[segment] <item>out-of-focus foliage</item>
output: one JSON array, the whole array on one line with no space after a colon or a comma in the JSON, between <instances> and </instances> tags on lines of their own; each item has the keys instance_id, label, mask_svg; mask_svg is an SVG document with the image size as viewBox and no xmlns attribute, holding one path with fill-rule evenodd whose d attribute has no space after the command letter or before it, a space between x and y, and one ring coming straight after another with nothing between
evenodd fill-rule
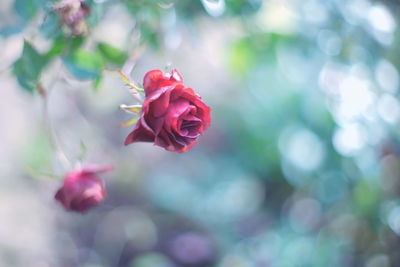
<instances>
[{"instance_id":1,"label":"out-of-focus foliage","mask_svg":"<svg viewBox=\"0 0 400 267\"><path fill-rule=\"evenodd\" d=\"M158 266L396 266L400 264L399 243L400 227L399 70L399 1L337 0L239 0L153 1L149 0L87 1L92 13L85 19L89 30L83 36L73 36L52 10L50 1L15 0L13 10L17 18L9 18L0 24L1 39L22 33L25 38L21 56L13 65L13 72L21 87L32 92L58 61L73 79L92 81L93 89L101 89L89 98L84 90L66 94L71 100L60 100L60 108L70 109L60 119L61 135L69 130L93 145L85 148L91 153L113 160L118 165L109 185L109 199L106 205L75 221L59 222L60 229L54 238L65 241L58 245L59 261L66 265L132 266L137 267ZM139 59L139 69L154 68L155 58L160 61L158 67L166 65L176 50L188 57L188 61L181 63L183 74L199 69L187 83L208 84L210 88L204 99L213 109L213 124L198 146L188 153L180 155L166 155L158 150L146 150L145 146L122 147L123 136L116 126L124 119L106 104L100 109L102 92L111 99L123 84L102 88L101 83L108 70L122 69L143 47L147 49L144 59ZM114 36L107 27L100 37L94 35L104 21L113 22L106 16L127 16L127 23L111 30L126 33L118 44L106 35ZM38 141L26 148L28 154L43 147L38 159L27 157L25 164L40 170L49 165L48 146ZM211 55L225 64L217 75L207 71L209 61L202 60ZM211 49L203 50L193 47L210 45ZM81 122L80 117L85 117L91 127ZM195 88L202 95L202 88Z\"/></svg>"},{"instance_id":2,"label":"out-of-focus foliage","mask_svg":"<svg viewBox=\"0 0 400 267\"><path fill-rule=\"evenodd\" d=\"M21 58L15 62L14 67L14 73L17 77L18 81L23 88L29 91L33 91L37 86L40 74L42 70L46 63L45 58L37 52L35 48L27 42L25 40Z\"/></svg>"}]
</instances>

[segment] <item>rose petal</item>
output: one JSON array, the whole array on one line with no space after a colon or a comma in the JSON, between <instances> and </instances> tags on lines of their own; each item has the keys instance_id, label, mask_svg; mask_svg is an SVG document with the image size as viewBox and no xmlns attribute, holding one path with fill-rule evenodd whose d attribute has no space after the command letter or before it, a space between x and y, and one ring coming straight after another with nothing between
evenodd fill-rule
<instances>
[{"instance_id":1,"label":"rose petal","mask_svg":"<svg viewBox=\"0 0 400 267\"><path fill-rule=\"evenodd\" d=\"M171 90L166 90L159 98L149 103L149 107L152 111L152 115L155 117L159 117L163 115L167 112L168 106L169 108Z\"/></svg>"},{"instance_id":2,"label":"rose petal","mask_svg":"<svg viewBox=\"0 0 400 267\"><path fill-rule=\"evenodd\" d=\"M171 104L167 114L165 116L165 127L168 132L170 132L173 130L177 131L177 124L179 116L180 116L187 111L190 106L189 102L183 99L179 99Z\"/></svg>"},{"instance_id":3,"label":"rose petal","mask_svg":"<svg viewBox=\"0 0 400 267\"><path fill-rule=\"evenodd\" d=\"M160 133L155 139L154 144L164 148L170 151L174 149L174 147L170 138L166 131L160 131Z\"/></svg>"},{"instance_id":4,"label":"rose petal","mask_svg":"<svg viewBox=\"0 0 400 267\"><path fill-rule=\"evenodd\" d=\"M154 133L148 130L147 128L143 127L142 122L141 124L142 119L140 119L136 125L134 130L126 137L124 145L128 145L135 142L153 142L155 137Z\"/></svg>"},{"instance_id":5,"label":"rose petal","mask_svg":"<svg viewBox=\"0 0 400 267\"><path fill-rule=\"evenodd\" d=\"M143 86L147 97L147 95L148 95L158 88L158 84L160 80L165 79L163 72L160 70L153 70L146 73L143 80Z\"/></svg>"},{"instance_id":6,"label":"rose petal","mask_svg":"<svg viewBox=\"0 0 400 267\"><path fill-rule=\"evenodd\" d=\"M171 80L179 82L183 82L183 78L181 74L175 69L172 70L170 76L171 74L170 80Z\"/></svg>"}]
</instances>

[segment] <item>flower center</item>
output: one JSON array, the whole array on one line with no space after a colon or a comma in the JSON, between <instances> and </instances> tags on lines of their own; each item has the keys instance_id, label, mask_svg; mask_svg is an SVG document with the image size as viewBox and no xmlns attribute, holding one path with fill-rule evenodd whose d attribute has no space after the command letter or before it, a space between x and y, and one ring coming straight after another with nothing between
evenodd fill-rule
<instances>
[{"instance_id":1,"label":"flower center","mask_svg":"<svg viewBox=\"0 0 400 267\"><path fill-rule=\"evenodd\" d=\"M181 135L184 136L193 138L199 136L199 129L201 126L201 121L193 120L183 120L180 129Z\"/></svg>"}]
</instances>

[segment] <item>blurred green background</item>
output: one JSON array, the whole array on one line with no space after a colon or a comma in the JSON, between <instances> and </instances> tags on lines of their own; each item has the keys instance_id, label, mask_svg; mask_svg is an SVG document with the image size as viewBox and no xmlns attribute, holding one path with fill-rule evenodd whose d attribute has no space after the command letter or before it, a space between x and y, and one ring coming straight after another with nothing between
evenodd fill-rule
<instances>
[{"instance_id":1,"label":"blurred green background","mask_svg":"<svg viewBox=\"0 0 400 267\"><path fill-rule=\"evenodd\" d=\"M253 266L357 266L380 267L400 265L400 165L399 134L400 109L399 96L399 1L335 0L164 0L98 0L86 1L91 11L85 22L88 31L81 36L73 36L51 7L52 0L2 0L0 6L0 124L0 266L119 266L142 267L198 266L242 267ZM212 109L212 126L191 151L181 154L171 153L147 143L123 147L123 140L132 127L120 128L118 124L130 118L117 106L136 103L114 70L121 68L130 71L133 80L140 83L147 70L176 68L182 73L186 85L195 89ZM105 177L109 197L103 204L84 215L65 212L52 198L65 172L52 149L42 119L42 99L36 89L39 82L48 92L48 111L59 145L73 164L112 163L116 169ZM60 177L49 178L49 173Z\"/></svg>"}]
</instances>

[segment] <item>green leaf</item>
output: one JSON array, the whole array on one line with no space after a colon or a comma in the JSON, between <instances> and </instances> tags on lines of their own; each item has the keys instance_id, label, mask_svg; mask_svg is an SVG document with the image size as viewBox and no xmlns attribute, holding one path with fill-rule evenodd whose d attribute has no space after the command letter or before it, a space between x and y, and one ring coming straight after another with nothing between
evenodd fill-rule
<instances>
[{"instance_id":1,"label":"green leaf","mask_svg":"<svg viewBox=\"0 0 400 267\"><path fill-rule=\"evenodd\" d=\"M81 45L82 45L84 40L81 36L77 37L66 37L62 35L60 35L54 39L53 45L46 54L46 58L50 59L54 57L55 56L62 54L60 53L67 54L74 54L74 51L79 49Z\"/></svg>"},{"instance_id":2,"label":"green leaf","mask_svg":"<svg viewBox=\"0 0 400 267\"><path fill-rule=\"evenodd\" d=\"M50 49L45 55L46 58L49 59L53 58L53 57L58 55L61 54L67 45L66 38L62 36L60 36L54 40L53 45Z\"/></svg>"},{"instance_id":3,"label":"green leaf","mask_svg":"<svg viewBox=\"0 0 400 267\"><path fill-rule=\"evenodd\" d=\"M97 47L98 51L102 54L105 60L109 62L120 66L124 63L127 57L127 54L123 51L115 47L105 43L100 42L102 43L98 43Z\"/></svg>"},{"instance_id":4,"label":"green leaf","mask_svg":"<svg viewBox=\"0 0 400 267\"><path fill-rule=\"evenodd\" d=\"M32 92L35 88L38 81L40 77L41 72L46 63L46 58L37 52L33 46L26 41L24 41L24 45L22 54L20 58L15 62L13 67L13 71L20 85L27 91Z\"/></svg>"},{"instance_id":5,"label":"green leaf","mask_svg":"<svg viewBox=\"0 0 400 267\"><path fill-rule=\"evenodd\" d=\"M79 49L68 56L62 58L65 65L69 72L78 79L83 79L81 80L90 79L95 79L100 77L104 64L103 58L98 54L86 51Z\"/></svg>"},{"instance_id":6,"label":"green leaf","mask_svg":"<svg viewBox=\"0 0 400 267\"><path fill-rule=\"evenodd\" d=\"M70 37L72 38L68 40L69 44L69 51L73 51L72 52L80 48L80 47L83 43L85 39L81 36L76 36L74 37Z\"/></svg>"}]
</instances>

